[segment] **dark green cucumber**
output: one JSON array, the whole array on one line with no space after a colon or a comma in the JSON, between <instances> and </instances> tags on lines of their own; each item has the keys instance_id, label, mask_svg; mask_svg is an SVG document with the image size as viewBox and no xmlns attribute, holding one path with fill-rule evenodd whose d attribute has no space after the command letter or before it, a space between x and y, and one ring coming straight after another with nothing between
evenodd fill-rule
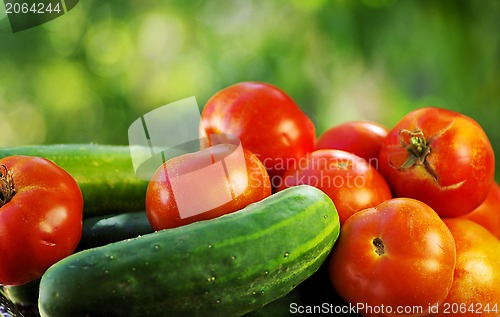
<instances>
[{"instance_id":1,"label":"dark green cucumber","mask_svg":"<svg viewBox=\"0 0 500 317\"><path fill-rule=\"evenodd\" d=\"M145 211L137 211L137 212L100 216L88 218L83 221L83 225L82 236L76 251L88 249L127 239L154 232L154 230L151 226Z\"/></svg>"},{"instance_id":2,"label":"dark green cucumber","mask_svg":"<svg viewBox=\"0 0 500 317\"><path fill-rule=\"evenodd\" d=\"M343 300L335 291L330 281L328 270L328 261L327 259L317 271L286 295L268 304L262 308L247 314L243 317L285 317L297 315L320 315L331 316L354 317L363 317L357 311L356 306L350 305Z\"/></svg>"},{"instance_id":3,"label":"dark green cucumber","mask_svg":"<svg viewBox=\"0 0 500 317\"><path fill-rule=\"evenodd\" d=\"M42 317L113 316L219 316L239 316L259 308L285 295L317 270L326 258L339 234L339 220L335 207L329 197L316 188L304 185L286 189L236 212L211 220L198 222L178 228L159 231L139 237L80 252L66 258L49 268L42 278L40 287L39 308Z\"/></svg>"},{"instance_id":4,"label":"dark green cucumber","mask_svg":"<svg viewBox=\"0 0 500 317\"><path fill-rule=\"evenodd\" d=\"M18 147L0 148L0 158L13 155L24 155L44 157L52 161L67 171L76 181L81 188L84 199L84 217L88 217L106 214L119 210L122 212L135 211L144 209L145 194L148 182L136 177L130 154L130 150L128 146L86 144L65 144L58 145L22 146Z\"/></svg>"}]
</instances>

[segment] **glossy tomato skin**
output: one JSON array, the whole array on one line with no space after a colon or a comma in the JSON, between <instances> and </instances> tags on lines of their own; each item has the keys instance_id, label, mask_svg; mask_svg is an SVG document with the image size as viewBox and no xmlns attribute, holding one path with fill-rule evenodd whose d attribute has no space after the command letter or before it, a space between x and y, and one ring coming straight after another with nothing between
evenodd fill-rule
<instances>
[{"instance_id":1,"label":"glossy tomato skin","mask_svg":"<svg viewBox=\"0 0 500 317\"><path fill-rule=\"evenodd\" d=\"M443 219L454 237L457 251L457 257L453 283L445 302L438 307L431 316L456 316L471 317L475 316L496 317L500 316L500 241L483 227L467 219L455 218Z\"/></svg>"},{"instance_id":2,"label":"glossy tomato skin","mask_svg":"<svg viewBox=\"0 0 500 317\"><path fill-rule=\"evenodd\" d=\"M241 209L251 203L261 200L270 195L272 191L269 176L265 168L258 158L250 152L231 144L219 144L201 151L183 155L170 159L157 169L148 186L146 194L146 212L152 227L156 230L179 227L197 221L212 219ZM235 154L240 156L235 160L230 157ZM237 151L242 149L241 156Z\"/></svg>"},{"instance_id":3,"label":"glossy tomato skin","mask_svg":"<svg viewBox=\"0 0 500 317\"><path fill-rule=\"evenodd\" d=\"M350 217L343 225L339 238L332 251L329 266L330 277L333 287L342 298L352 304L378 308L390 306L393 314L378 314L365 310L363 316L426 316L429 305L438 305L444 301L452 284L456 253L453 236L439 216L427 205L417 200L406 198L394 198L374 207L359 212ZM422 307L422 314L408 313L394 314L398 307L410 307L413 306Z\"/></svg>"},{"instance_id":4,"label":"glossy tomato skin","mask_svg":"<svg viewBox=\"0 0 500 317\"><path fill-rule=\"evenodd\" d=\"M395 197L408 197L420 200L428 204L442 217L452 217L464 215L476 208L483 202L493 182L495 163L493 149L487 136L479 124L471 118L457 112L439 108L428 107L415 110L407 114L392 129L382 145L379 157L379 169L388 182ZM418 155L411 154L418 152Z\"/></svg>"},{"instance_id":5,"label":"glossy tomato skin","mask_svg":"<svg viewBox=\"0 0 500 317\"><path fill-rule=\"evenodd\" d=\"M23 156L12 156L0 159L0 166L5 166L12 177L15 192L10 201L0 207L0 253L2 257L0 264L0 284L9 285L20 285L40 277L49 266L69 255L74 251L81 237L82 229L83 205L83 198L79 187L74 179L65 171L50 161L42 158Z\"/></svg>"},{"instance_id":6,"label":"glossy tomato skin","mask_svg":"<svg viewBox=\"0 0 500 317\"><path fill-rule=\"evenodd\" d=\"M500 240L500 187L497 182L494 182L486 198L480 206L475 209L471 212L461 217L471 220L481 225L488 230Z\"/></svg>"},{"instance_id":7,"label":"glossy tomato skin","mask_svg":"<svg viewBox=\"0 0 500 317\"><path fill-rule=\"evenodd\" d=\"M200 136L203 140L211 138L211 134L223 133L235 136L241 140L243 147L258 156L268 171L271 179L281 176L286 170L287 166L307 153L314 150L316 138L316 134L314 124L310 119L287 94L271 84L258 82L241 82L223 89L218 92L208 100L202 112L202 122L200 128ZM210 142L202 143L202 148L209 146Z\"/></svg>"},{"instance_id":8,"label":"glossy tomato skin","mask_svg":"<svg viewBox=\"0 0 500 317\"><path fill-rule=\"evenodd\" d=\"M381 146L389 131L387 127L378 123L369 121L348 121L333 127L325 131L317 140L316 149L335 149L347 151L363 158L377 168L378 166L378 158Z\"/></svg>"},{"instance_id":9,"label":"glossy tomato skin","mask_svg":"<svg viewBox=\"0 0 500 317\"><path fill-rule=\"evenodd\" d=\"M385 180L379 172L371 165L366 160L351 153L339 150L326 149L324 150L317 150L309 154L299 161L297 165L293 166L283 175L282 182L278 188L279 191L289 187L306 184L320 189L330 197L336 206L341 225L354 213L367 208L376 206L383 202L392 198L391 192Z\"/></svg>"}]
</instances>

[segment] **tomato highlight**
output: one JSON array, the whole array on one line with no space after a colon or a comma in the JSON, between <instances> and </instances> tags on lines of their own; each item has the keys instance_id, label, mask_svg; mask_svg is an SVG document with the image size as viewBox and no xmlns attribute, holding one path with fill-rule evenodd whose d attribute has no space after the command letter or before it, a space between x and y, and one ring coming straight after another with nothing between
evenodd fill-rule
<instances>
[{"instance_id":1,"label":"tomato highlight","mask_svg":"<svg viewBox=\"0 0 500 317\"><path fill-rule=\"evenodd\" d=\"M341 297L349 303L363 307L386 307L385 313L378 314L366 309L361 310L364 316L391 316L401 307L422 307L419 315L414 312L397 314L397 316L427 316L431 306L441 304L445 299L452 285L456 253L455 243L451 232L435 212L427 205L417 200L406 198L395 198L384 202L375 207L366 209L352 215L342 226L339 239L333 248L329 264L330 279L334 288Z\"/></svg>"},{"instance_id":2,"label":"tomato highlight","mask_svg":"<svg viewBox=\"0 0 500 317\"><path fill-rule=\"evenodd\" d=\"M314 150L316 139L315 126L311 120L287 94L275 86L267 83L255 82L242 82L222 89L209 99L202 112L202 120L199 133L201 139L209 142L202 142L202 148L217 144L210 135L219 134L227 134L235 136L240 139L244 148L252 152L261 160L268 171L272 184L278 183L279 179L286 171L289 165L297 162L301 157Z\"/></svg>"},{"instance_id":3,"label":"tomato highlight","mask_svg":"<svg viewBox=\"0 0 500 317\"><path fill-rule=\"evenodd\" d=\"M341 225L352 215L357 212L367 208L376 206L384 201L391 199L392 197L389 187L380 173L370 164L366 160L351 153L345 151L329 149L316 150L300 160L300 164L292 166L283 176L283 181L278 188L279 191L292 186L307 184L322 190L332 199L338 211Z\"/></svg>"},{"instance_id":4,"label":"tomato highlight","mask_svg":"<svg viewBox=\"0 0 500 317\"><path fill-rule=\"evenodd\" d=\"M21 285L40 277L48 267L72 253L75 249L81 237L82 232L83 198L79 187L75 180L64 170L50 161L39 157L17 156L13 156L0 159L1 172L0 177L0 251L2 257L0 264L0 284L9 285Z\"/></svg>"},{"instance_id":5,"label":"tomato highlight","mask_svg":"<svg viewBox=\"0 0 500 317\"><path fill-rule=\"evenodd\" d=\"M197 221L212 219L241 209L253 202L259 201L271 194L271 186L269 176L264 166L254 154L239 146L231 144L219 144L200 151L175 157L162 164L153 175L146 192L146 212L152 226L156 230L178 227Z\"/></svg>"},{"instance_id":6,"label":"tomato highlight","mask_svg":"<svg viewBox=\"0 0 500 317\"><path fill-rule=\"evenodd\" d=\"M379 156L379 165L380 171L387 181L395 197L407 197L420 200L431 206L441 217L454 217L464 215L476 208L483 202L493 182L495 167L495 160L493 150L487 135L478 123L471 118L457 112L439 108L427 107L412 111L403 117L391 130L382 145Z\"/></svg>"}]
</instances>

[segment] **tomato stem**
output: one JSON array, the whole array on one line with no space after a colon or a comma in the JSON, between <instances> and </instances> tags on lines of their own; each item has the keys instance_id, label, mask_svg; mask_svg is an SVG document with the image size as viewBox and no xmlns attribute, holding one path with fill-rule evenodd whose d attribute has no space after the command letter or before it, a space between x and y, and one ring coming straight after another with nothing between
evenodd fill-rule
<instances>
[{"instance_id":1,"label":"tomato stem","mask_svg":"<svg viewBox=\"0 0 500 317\"><path fill-rule=\"evenodd\" d=\"M419 165L423 164L426 160L431 151L429 144L424 135L422 131L418 129L413 131L402 129L399 133L401 145L408 150L409 156L407 160L403 164L400 168L408 168L416 164Z\"/></svg>"},{"instance_id":2,"label":"tomato stem","mask_svg":"<svg viewBox=\"0 0 500 317\"><path fill-rule=\"evenodd\" d=\"M425 137L422 131L419 129L412 131L405 129L399 130L399 136L402 147L406 148L409 154L407 160L400 166L396 168L400 169L409 168L415 165L419 165L423 166L430 175L436 180L438 180L438 176L432 167L427 161L427 157L431 152L431 147L428 141Z\"/></svg>"},{"instance_id":3,"label":"tomato stem","mask_svg":"<svg viewBox=\"0 0 500 317\"><path fill-rule=\"evenodd\" d=\"M0 207L4 205L10 201L15 193L14 186L14 184L12 176L10 172L5 165L0 166L3 168L0 172Z\"/></svg>"},{"instance_id":4,"label":"tomato stem","mask_svg":"<svg viewBox=\"0 0 500 317\"><path fill-rule=\"evenodd\" d=\"M385 247L383 242L381 238L378 237L374 239L373 240L372 242L375 247L375 253L380 256L385 254Z\"/></svg>"}]
</instances>

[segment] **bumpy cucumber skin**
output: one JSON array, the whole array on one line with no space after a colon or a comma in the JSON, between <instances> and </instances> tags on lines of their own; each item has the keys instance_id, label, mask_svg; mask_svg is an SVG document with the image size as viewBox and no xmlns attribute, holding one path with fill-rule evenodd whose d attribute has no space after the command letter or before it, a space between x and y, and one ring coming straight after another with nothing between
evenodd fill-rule
<instances>
[{"instance_id":1,"label":"bumpy cucumber skin","mask_svg":"<svg viewBox=\"0 0 500 317\"><path fill-rule=\"evenodd\" d=\"M285 295L317 270L326 258L339 234L339 224L338 215L332 202L321 190L305 185L286 189L236 212L211 220L198 222L182 227L165 230L77 253L55 264L42 277L40 289L39 308L42 317L113 316L239 316L259 308L272 301Z\"/></svg>"},{"instance_id":2,"label":"bumpy cucumber skin","mask_svg":"<svg viewBox=\"0 0 500 317\"><path fill-rule=\"evenodd\" d=\"M44 157L52 161L67 171L76 181L80 187L84 198L84 218L107 214L120 210L122 212L136 211L144 208L145 195L148 182L136 177L130 154L129 146L86 144L58 144L52 145L24 146L4 148L0 148L0 158L13 155L24 155Z\"/></svg>"},{"instance_id":3,"label":"bumpy cucumber skin","mask_svg":"<svg viewBox=\"0 0 500 317\"><path fill-rule=\"evenodd\" d=\"M244 317L288 317L292 315L314 315L311 311L324 316L351 317L364 317L357 313L355 309L341 298L334 289L330 281L328 269L328 261L325 261L317 271L286 295L276 300L257 310L244 315Z\"/></svg>"}]
</instances>

